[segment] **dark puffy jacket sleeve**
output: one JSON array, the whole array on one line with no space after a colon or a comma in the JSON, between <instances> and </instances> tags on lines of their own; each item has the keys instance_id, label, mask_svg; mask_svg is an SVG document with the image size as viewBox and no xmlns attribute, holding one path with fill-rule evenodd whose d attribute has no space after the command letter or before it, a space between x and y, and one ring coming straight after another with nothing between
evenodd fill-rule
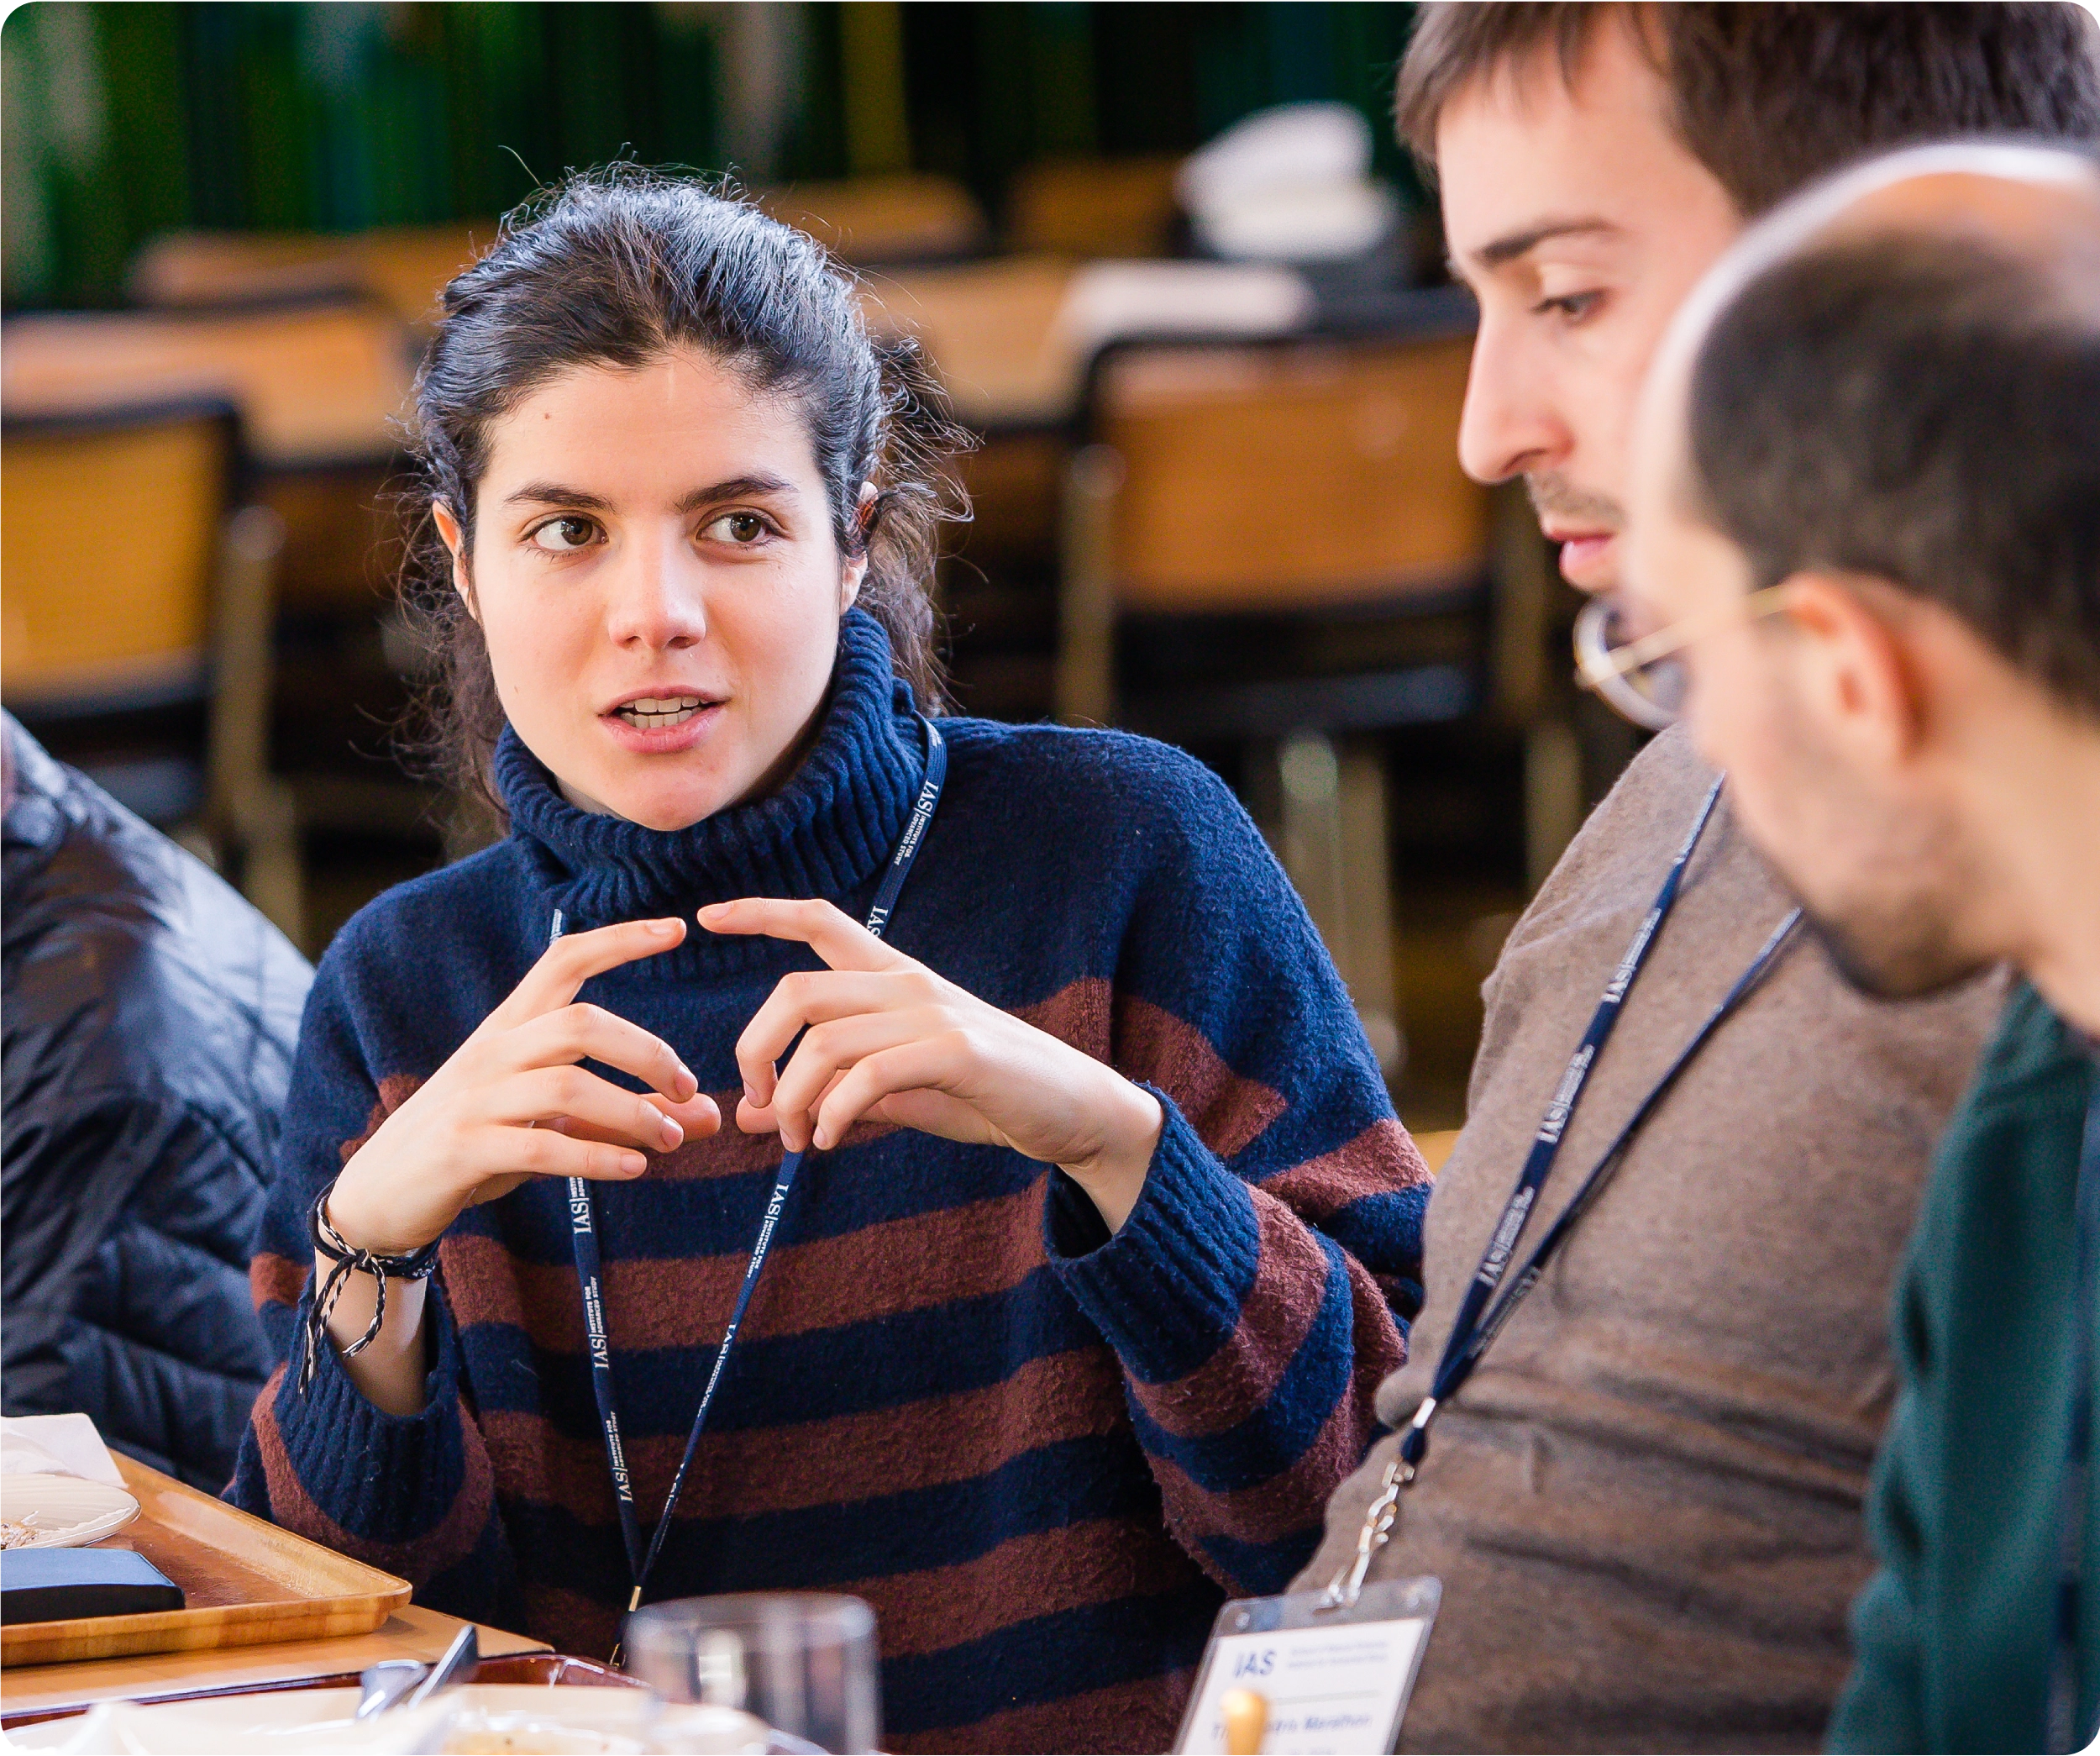
<instances>
[{"instance_id":1,"label":"dark puffy jacket sleeve","mask_svg":"<svg viewBox=\"0 0 2100 1756\"><path fill-rule=\"evenodd\" d=\"M381 1412L352 1383L332 1345L318 1348L312 1381L302 1395L296 1385L301 1338L312 1296L312 1252L307 1217L311 1201L414 1084L372 1072L351 1021L357 936L354 928L340 937L320 967L302 1033L277 1167L251 1272L254 1296L278 1364L254 1407L228 1498L281 1526L412 1581L419 1602L484 1621L522 1625L482 1437L464 1395L458 1336L439 1275L430 1283L425 1322L430 1362L423 1412L409 1418Z\"/></svg>"},{"instance_id":2,"label":"dark puffy jacket sleeve","mask_svg":"<svg viewBox=\"0 0 2100 1756\"><path fill-rule=\"evenodd\" d=\"M1130 921L1111 996L1113 1064L1161 1097L1166 1121L1144 1190L1126 1223L1111 1238L1089 1199L1061 1173L1053 1175L1046 1220L1053 1266L1121 1358L1135 1422L1179 1541L1221 1582L1234 1590L1281 1590L1316 1546L1328 1495L1356 1468L1378 1427L1376 1386L1405 1360L1404 1319L1419 1308L1422 1222L1431 1175L1395 1115L1350 1000L1300 902L1253 825L1222 784L1190 760L1160 750L1126 818L1153 844L1144 889Z\"/></svg>"},{"instance_id":3,"label":"dark puffy jacket sleeve","mask_svg":"<svg viewBox=\"0 0 2100 1756\"><path fill-rule=\"evenodd\" d=\"M0 1177L0 1400L8 1415L85 1412L114 1448L215 1492L227 1483L249 1405L267 1370L267 1349L248 1296L248 1269L310 969L291 944L223 880L43 748L2 712L0 734L13 779L0 839L0 1112L5 1117L4 1167Z\"/></svg>"},{"instance_id":4,"label":"dark puffy jacket sleeve","mask_svg":"<svg viewBox=\"0 0 2100 1756\"><path fill-rule=\"evenodd\" d=\"M9 1242L4 1343L7 1413L87 1412L116 1448L214 1493L225 1485L250 1406L266 1370L266 1351L247 1296L247 1245L263 1205L265 1167L255 1160L252 1140L234 1137L217 1117L176 1093L147 1086L86 1093L8 1120Z\"/></svg>"}]
</instances>

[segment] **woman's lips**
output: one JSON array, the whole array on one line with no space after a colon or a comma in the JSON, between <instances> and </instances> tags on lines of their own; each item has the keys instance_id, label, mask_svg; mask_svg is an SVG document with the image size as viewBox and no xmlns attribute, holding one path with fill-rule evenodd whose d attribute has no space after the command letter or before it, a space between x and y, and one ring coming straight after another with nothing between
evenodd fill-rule
<instances>
[{"instance_id":1,"label":"woman's lips","mask_svg":"<svg viewBox=\"0 0 2100 1756\"><path fill-rule=\"evenodd\" d=\"M689 710L674 708L672 712L637 712L634 703L623 704L627 711L617 709L599 717L620 749L639 754L661 754L690 749L704 739L718 723L726 708L721 702L702 702Z\"/></svg>"}]
</instances>

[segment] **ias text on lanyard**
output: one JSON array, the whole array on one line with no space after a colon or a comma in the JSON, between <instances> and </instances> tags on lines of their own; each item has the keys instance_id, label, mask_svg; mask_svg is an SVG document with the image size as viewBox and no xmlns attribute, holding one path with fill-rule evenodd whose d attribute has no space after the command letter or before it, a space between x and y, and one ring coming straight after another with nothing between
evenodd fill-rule
<instances>
[{"instance_id":1,"label":"ias text on lanyard","mask_svg":"<svg viewBox=\"0 0 2100 1756\"><path fill-rule=\"evenodd\" d=\"M1426 1396L1420 1404L1367 1512L1354 1555L1325 1590L1322 1602L1337 1611L1357 1602L1374 1554L1389 1537L1401 1490L1414 1482L1428 1447L1430 1429L1437 1411L1461 1388L1610 1179L1642 1128L1684 1071L1720 1027L1762 982L1791 943L1803 916L1797 907L1772 932L1751 963L1640 1104L1508 1286L1502 1283L1559 1154L1561 1144L1592 1073L1665 922L1679 899L1684 873L1715 810L1724 781L1715 780L1660 889L1614 970L1584 1034L1552 1095L1517 1180L1462 1301Z\"/></svg>"},{"instance_id":2,"label":"ias text on lanyard","mask_svg":"<svg viewBox=\"0 0 2100 1756\"><path fill-rule=\"evenodd\" d=\"M633 1585L628 1611L640 1608L646 1584L660 1554L708 1415L805 1154L787 1153L779 1168L741 1284L659 1520L645 1551L619 1424L605 1310L592 1184L583 1177L569 1179L568 1198L573 1250L579 1275L592 1380ZM944 741L932 720L920 717L927 752L922 783L864 926L877 938L883 936L918 854L943 788L948 762ZM549 940L561 936L562 917L555 914Z\"/></svg>"}]
</instances>

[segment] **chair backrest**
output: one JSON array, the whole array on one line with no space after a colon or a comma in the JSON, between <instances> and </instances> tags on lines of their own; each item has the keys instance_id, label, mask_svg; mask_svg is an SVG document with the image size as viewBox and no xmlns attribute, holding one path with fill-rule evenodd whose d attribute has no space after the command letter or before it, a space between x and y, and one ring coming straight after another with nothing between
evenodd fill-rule
<instances>
[{"instance_id":1,"label":"chair backrest","mask_svg":"<svg viewBox=\"0 0 2100 1756\"><path fill-rule=\"evenodd\" d=\"M229 407L197 405L64 422L8 422L0 434L0 693L12 707L83 703L146 705L195 691L205 679L220 534L235 481L236 422Z\"/></svg>"},{"instance_id":2,"label":"chair backrest","mask_svg":"<svg viewBox=\"0 0 2100 1756\"><path fill-rule=\"evenodd\" d=\"M1125 609L1173 613L1305 609L1407 598L1474 581L1485 572L1489 534L1489 496L1461 471L1455 447L1472 341L1463 334L1419 339L1321 339L1252 344L1152 344L1113 349L1098 365L1092 400L1093 432L1121 461L1110 518L1108 568L1113 599Z\"/></svg>"},{"instance_id":3,"label":"chair backrest","mask_svg":"<svg viewBox=\"0 0 2100 1756\"><path fill-rule=\"evenodd\" d=\"M302 297L367 294L388 304L405 323L424 329L435 322L438 294L444 284L494 239L493 220L470 226L456 224L384 228L354 234L189 232L166 233L148 243L134 260L129 278L130 294L141 305L168 309L257 303Z\"/></svg>"},{"instance_id":4,"label":"chair backrest","mask_svg":"<svg viewBox=\"0 0 2100 1756\"><path fill-rule=\"evenodd\" d=\"M412 379L414 350L411 333L394 313L376 301L363 298L213 312L34 315L9 320L0 350L0 403L10 415L48 414L199 396L229 398L240 408L249 445L260 463L279 467L387 457L395 448L389 422L404 412Z\"/></svg>"},{"instance_id":5,"label":"chair backrest","mask_svg":"<svg viewBox=\"0 0 2100 1756\"><path fill-rule=\"evenodd\" d=\"M1074 411L1084 368L1058 323L1076 272L1064 259L1038 256L1002 259L871 273L862 283L862 302L871 327L882 333L916 333L935 365L960 418L981 428L1032 425L1068 419Z\"/></svg>"},{"instance_id":6,"label":"chair backrest","mask_svg":"<svg viewBox=\"0 0 2100 1756\"><path fill-rule=\"evenodd\" d=\"M1171 244L1177 209L1173 179L1182 160L1176 155L1121 159L1070 159L1040 161L1018 171L1008 193L1007 244L1015 250L1055 252L1086 257L1144 258L1165 255Z\"/></svg>"},{"instance_id":7,"label":"chair backrest","mask_svg":"<svg viewBox=\"0 0 2100 1756\"><path fill-rule=\"evenodd\" d=\"M842 258L858 263L931 260L969 255L983 248L986 229L981 210L966 187L951 179L933 175L906 174L780 187L760 193L760 204L776 218L809 232Z\"/></svg>"}]
</instances>

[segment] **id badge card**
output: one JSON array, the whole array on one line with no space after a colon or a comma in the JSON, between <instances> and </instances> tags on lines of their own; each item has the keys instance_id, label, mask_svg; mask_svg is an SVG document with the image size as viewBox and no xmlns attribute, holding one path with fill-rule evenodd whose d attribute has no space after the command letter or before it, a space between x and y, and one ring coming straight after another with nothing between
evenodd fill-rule
<instances>
[{"instance_id":1,"label":"id badge card","mask_svg":"<svg viewBox=\"0 0 2100 1756\"><path fill-rule=\"evenodd\" d=\"M1226 1602L1219 1613L1174 1747L1176 1752L1221 1756L1231 1748L1257 1749L1272 1756L1381 1756L1396 1748L1403 1718L1441 1600L1440 1581L1427 1576L1363 1584L1352 1602L1333 1606L1329 1594L1314 1591ZM1247 1736L1257 1704L1263 1723L1258 1738Z\"/></svg>"}]
</instances>

